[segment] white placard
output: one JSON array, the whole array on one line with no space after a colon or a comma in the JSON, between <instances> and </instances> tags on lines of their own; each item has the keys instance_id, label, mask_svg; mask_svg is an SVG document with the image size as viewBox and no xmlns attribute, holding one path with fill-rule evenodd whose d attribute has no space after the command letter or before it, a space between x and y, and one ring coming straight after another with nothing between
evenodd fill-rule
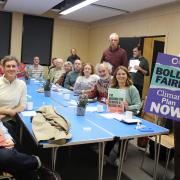
<instances>
[{"instance_id":1,"label":"white placard","mask_svg":"<svg viewBox=\"0 0 180 180\"><path fill-rule=\"evenodd\" d=\"M131 61L130 59L129 66L130 67L131 67L129 71L130 72L134 72L135 73L138 71L133 67L138 66L139 66L140 62L139 59L132 59Z\"/></svg>"}]
</instances>

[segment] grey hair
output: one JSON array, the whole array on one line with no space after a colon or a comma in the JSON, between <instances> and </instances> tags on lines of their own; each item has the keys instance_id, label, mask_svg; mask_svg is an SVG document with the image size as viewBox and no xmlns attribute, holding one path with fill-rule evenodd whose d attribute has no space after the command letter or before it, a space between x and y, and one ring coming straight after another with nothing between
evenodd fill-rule
<instances>
[{"instance_id":1,"label":"grey hair","mask_svg":"<svg viewBox=\"0 0 180 180\"><path fill-rule=\"evenodd\" d=\"M70 61L66 61L65 63L64 61L63 67L63 69L65 65L70 65L72 70L74 70L73 65Z\"/></svg>"},{"instance_id":2,"label":"grey hair","mask_svg":"<svg viewBox=\"0 0 180 180\"><path fill-rule=\"evenodd\" d=\"M109 37L109 40L111 40L113 36L117 36L119 40L119 35L116 33L111 33Z\"/></svg>"},{"instance_id":3,"label":"grey hair","mask_svg":"<svg viewBox=\"0 0 180 180\"><path fill-rule=\"evenodd\" d=\"M98 73L98 69L101 64L102 64L106 67L107 67L108 70L111 75L112 69L112 65L110 63L106 62L101 62L103 63L98 63L95 68L96 73Z\"/></svg>"},{"instance_id":4,"label":"grey hair","mask_svg":"<svg viewBox=\"0 0 180 180\"><path fill-rule=\"evenodd\" d=\"M61 58L56 58L55 61L57 62L64 63L64 60Z\"/></svg>"}]
</instances>

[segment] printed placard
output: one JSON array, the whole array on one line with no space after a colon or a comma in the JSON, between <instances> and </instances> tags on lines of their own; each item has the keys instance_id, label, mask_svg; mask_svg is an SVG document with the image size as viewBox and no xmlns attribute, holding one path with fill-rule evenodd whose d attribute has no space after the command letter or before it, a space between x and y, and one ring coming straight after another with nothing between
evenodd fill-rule
<instances>
[{"instance_id":1,"label":"printed placard","mask_svg":"<svg viewBox=\"0 0 180 180\"><path fill-rule=\"evenodd\" d=\"M145 107L145 111L148 112L170 119L180 121L180 57L178 57L166 54L159 53L157 59L152 78L151 83L149 90Z\"/></svg>"},{"instance_id":2,"label":"printed placard","mask_svg":"<svg viewBox=\"0 0 180 180\"><path fill-rule=\"evenodd\" d=\"M108 111L111 112L124 112L124 106L123 102L125 99L126 91L121 89L111 88L109 88L108 91Z\"/></svg>"}]
</instances>

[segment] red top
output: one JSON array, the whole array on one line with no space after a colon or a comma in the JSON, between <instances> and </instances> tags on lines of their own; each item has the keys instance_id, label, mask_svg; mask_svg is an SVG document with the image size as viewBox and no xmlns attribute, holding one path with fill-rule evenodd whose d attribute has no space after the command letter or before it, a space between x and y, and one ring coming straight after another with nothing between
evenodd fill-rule
<instances>
[{"instance_id":1,"label":"red top","mask_svg":"<svg viewBox=\"0 0 180 180\"><path fill-rule=\"evenodd\" d=\"M128 63L127 54L125 50L119 47L117 49L113 50L112 50L110 46L109 48L105 50L102 56L101 61L101 62L106 61L104 62L109 62L113 67L112 73L113 72L114 72L115 69L119 66L123 66L128 67Z\"/></svg>"},{"instance_id":2,"label":"red top","mask_svg":"<svg viewBox=\"0 0 180 180\"><path fill-rule=\"evenodd\" d=\"M23 76L25 76L26 66L25 64L21 63L20 63L19 67L18 65L17 78L25 77Z\"/></svg>"}]
</instances>

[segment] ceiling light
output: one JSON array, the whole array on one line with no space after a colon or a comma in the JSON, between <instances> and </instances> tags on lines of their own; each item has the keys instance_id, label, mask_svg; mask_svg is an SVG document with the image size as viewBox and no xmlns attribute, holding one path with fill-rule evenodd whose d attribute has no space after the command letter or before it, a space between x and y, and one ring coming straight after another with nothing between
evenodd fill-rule
<instances>
[{"instance_id":1,"label":"ceiling light","mask_svg":"<svg viewBox=\"0 0 180 180\"><path fill-rule=\"evenodd\" d=\"M66 15L77 10L89 5L99 0L86 0L72 7L61 12L60 13L60 14L65 15Z\"/></svg>"}]
</instances>

